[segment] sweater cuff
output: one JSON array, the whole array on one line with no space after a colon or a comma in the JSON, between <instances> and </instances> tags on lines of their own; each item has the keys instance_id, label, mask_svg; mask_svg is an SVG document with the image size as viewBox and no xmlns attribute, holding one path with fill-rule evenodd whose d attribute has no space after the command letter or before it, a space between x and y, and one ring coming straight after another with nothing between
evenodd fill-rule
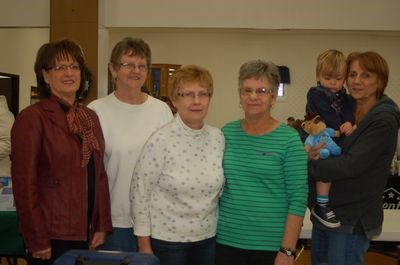
<instances>
[{"instance_id":1,"label":"sweater cuff","mask_svg":"<svg viewBox=\"0 0 400 265\"><path fill-rule=\"evenodd\" d=\"M151 235L150 226L147 224L139 224L135 223L134 226L134 234L137 236L149 236Z\"/></svg>"}]
</instances>

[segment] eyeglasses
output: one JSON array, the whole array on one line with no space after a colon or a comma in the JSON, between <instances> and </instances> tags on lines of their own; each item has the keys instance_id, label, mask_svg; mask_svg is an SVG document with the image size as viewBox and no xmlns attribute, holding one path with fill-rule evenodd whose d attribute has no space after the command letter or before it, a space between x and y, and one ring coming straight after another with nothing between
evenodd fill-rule
<instances>
[{"instance_id":1,"label":"eyeglasses","mask_svg":"<svg viewBox=\"0 0 400 265\"><path fill-rule=\"evenodd\" d=\"M147 71L148 68L147 65L143 64L135 65L137 64L126 63L126 62L124 63L120 63L119 65L123 68L129 70L139 69L139 71L143 72Z\"/></svg>"},{"instance_id":2,"label":"eyeglasses","mask_svg":"<svg viewBox=\"0 0 400 265\"><path fill-rule=\"evenodd\" d=\"M183 98L188 99L193 99L193 101L196 97L196 96L201 100L208 99L210 97L210 93L203 91L196 93L192 91L186 91L188 92L177 93L177 95Z\"/></svg>"},{"instance_id":3,"label":"eyeglasses","mask_svg":"<svg viewBox=\"0 0 400 265\"><path fill-rule=\"evenodd\" d=\"M79 71L80 69L80 68L79 64L73 64L69 65L61 65L48 68L57 72L64 72L69 69L72 71Z\"/></svg>"},{"instance_id":4,"label":"eyeglasses","mask_svg":"<svg viewBox=\"0 0 400 265\"><path fill-rule=\"evenodd\" d=\"M348 75L348 79L350 80L354 80L358 78L360 81L364 81L368 79L373 78L375 74L371 72L367 71L359 73L358 73L355 71L350 71Z\"/></svg>"},{"instance_id":5,"label":"eyeglasses","mask_svg":"<svg viewBox=\"0 0 400 265\"><path fill-rule=\"evenodd\" d=\"M262 87L254 89L246 87L240 89L240 94L244 96L250 96L254 93L258 96L262 97L267 95L270 94L272 95L273 94L273 90L272 88L268 88Z\"/></svg>"}]
</instances>

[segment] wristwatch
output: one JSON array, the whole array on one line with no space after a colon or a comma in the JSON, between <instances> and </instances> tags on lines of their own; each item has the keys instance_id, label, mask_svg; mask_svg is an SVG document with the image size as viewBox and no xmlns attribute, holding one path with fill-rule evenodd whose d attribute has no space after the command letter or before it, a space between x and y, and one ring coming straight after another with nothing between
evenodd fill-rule
<instances>
[{"instance_id":1,"label":"wristwatch","mask_svg":"<svg viewBox=\"0 0 400 265\"><path fill-rule=\"evenodd\" d=\"M290 256L294 256L292 257L296 258L296 250L288 248L282 247L280 247L279 251L285 254L290 257Z\"/></svg>"}]
</instances>

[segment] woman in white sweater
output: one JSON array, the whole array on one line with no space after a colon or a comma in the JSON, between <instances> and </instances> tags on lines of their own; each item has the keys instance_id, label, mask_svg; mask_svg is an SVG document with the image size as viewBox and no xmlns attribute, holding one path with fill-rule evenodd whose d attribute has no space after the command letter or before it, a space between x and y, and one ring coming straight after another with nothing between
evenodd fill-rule
<instances>
[{"instance_id":1,"label":"woman in white sweater","mask_svg":"<svg viewBox=\"0 0 400 265\"><path fill-rule=\"evenodd\" d=\"M215 234L216 230L218 200L224 181L222 166L222 159L224 147L224 139L220 130L204 124L204 119L207 113L211 97L213 93L213 82L210 73L204 68L194 65L188 65L176 71L170 79L169 86L170 96L174 105L178 109L175 119L154 133L149 139L144 147L135 168L132 180L130 197L132 201L132 211L134 223L134 232L138 237L139 252L154 253L160 260L163 265L177 264L186 265L210 265L214 263Z\"/></svg>"},{"instance_id":2,"label":"woman in white sweater","mask_svg":"<svg viewBox=\"0 0 400 265\"><path fill-rule=\"evenodd\" d=\"M93 109L98 115L105 140L105 155L104 162L108 176L110 192L113 233L107 237L105 244L100 248L104 250L125 251L137 251L137 243L132 230L132 222L130 214L129 188L134 167L143 146L150 135L172 119L172 113L167 104L141 91L149 72L151 64L151 49L144 40L127 37L116 44L112 51L109 66L109 70L112 76L115 91L107 96L94 101L89 104L89 108Z\"/></svg>"},{"instance_id":3,"label":"woman in white sweater","mask_svg":"<svg viewBox=\"0 0 400 265\"><path fill-rule=\"evenodd\" d=\"M5 176L10 176L10 171L11 165L10 158L11 148L10 137L10 133L14 120L13 114L9 111L6 99L6 97L0 94L0 177Z\"/></svg>"}]
</instances>

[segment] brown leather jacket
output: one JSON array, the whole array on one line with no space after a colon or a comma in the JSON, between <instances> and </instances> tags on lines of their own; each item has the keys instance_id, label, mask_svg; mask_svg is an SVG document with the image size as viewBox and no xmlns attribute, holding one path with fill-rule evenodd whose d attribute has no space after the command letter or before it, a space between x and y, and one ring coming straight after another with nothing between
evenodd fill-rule
<instances>
[{"instance_id":1,"label":"brown leather jacket","mask_svg":"<svg viewBox=\"0 0 400 265\"><path fill-rule=\"evenodd\" d=\"M12 154L12 176L14 197L21 228L25 243L30 252L36 252L50 247L50 239L86 241L87 237L88 204L87 179L87 167L81 167L81 143L78 137L68 131L65 114L60 105L52 96L26 108L18 115L11 132ZM107 176L103 165L104 141L98 118L94 112L88 109L95 125L94 132L100 144L100 152L96 151L93 154L95 169L95 198L91 228L91 234L100 231L109 233L112 229L110 213L110 202Z\"/></svg>"}]
</instances>

